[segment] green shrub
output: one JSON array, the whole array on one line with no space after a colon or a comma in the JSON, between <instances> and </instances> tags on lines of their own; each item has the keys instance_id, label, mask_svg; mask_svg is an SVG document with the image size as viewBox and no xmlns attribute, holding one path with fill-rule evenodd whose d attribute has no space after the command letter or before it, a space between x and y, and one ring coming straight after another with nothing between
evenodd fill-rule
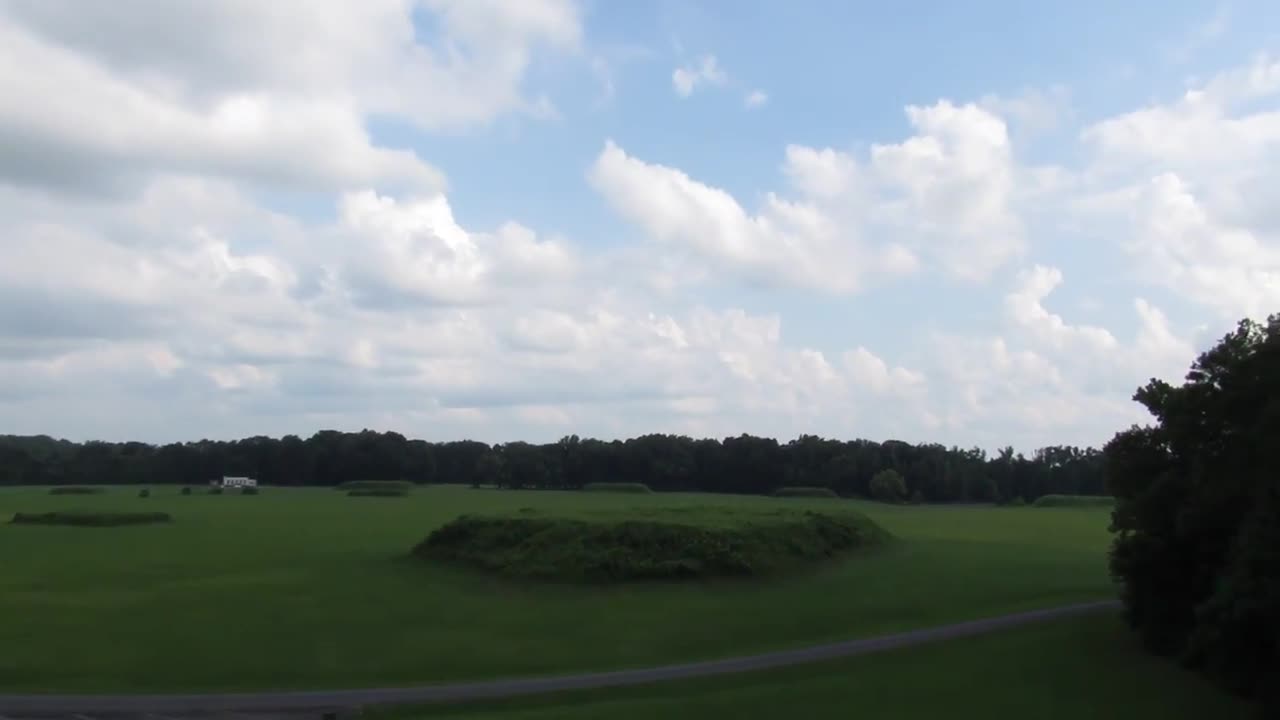
<instances>
[{"instance_id":1,"label":"green shrub","mask_svg":"<svg viewBox=\"0 0 1280 720\"><path fill-rule=\"evenodd\" d=\"M917 488L917 489L913 491L910 498L910 502L917 505L925 503L925 499L921 490Z\"/></svg>"},{"instance_id":2,"label":"green shrub","mask_svg":"<svg viewBox=\"0 0 1280 720\"><path fill-rule=\"evenodd\" d=\"M259 495L259 488L255 486L247 486L242 488L240 494L245 495Z\"/></svg>"},{"instance_id":3,"label":"green shrub","mask_svg":"<svg viewBox=\"0 0 1280 720\"><path fill-rule=\"evenodd\" d=\"M149 488L143 488L139 490L138 496L141 498L150 498L151 493Z\"/></svg>"},{"instance_id":4,"label":"green shrub","mask_svg":"<svg viewBox=\"0 0 1280 720\"><path fill-rule=\"evenodd\" d=\"M795 487L781 487L774 491L774 496L779 497L833 498L839 498L838 494L831 489L826 487L815 487L797 486Z\"/></svg>"},{"instance_id":5,"label":"green shrub","mask_svg":"<svg viewBox=\"0 0 1280 720\"><path fill-rule=\"evenodd\" d=\"M223 495L223 488L218 486L214 486L209 489L209 495Z\"/></svg>"},{"instance_id":6,"label":"green shrub","mask_svg":"<svg viewBox=\"0 0 1280 720\"><path fill-rule=\"evenodd\" d=\"M192 495L192 488L188 486L184 486L179 493L182 495Z\"/></svg>"},{"instance_id":7,"label":"green shrub","mask_svg":"<svg viewBox=\"0 0 1280 720\"><path fill-rule=\"evenodd\" d=\"M109 527L140 524L167 523L173 520L169 514L160 512L86 512L64 511L62 512L30 513L16 513L11 520L11 524L54 525L63 525L89 527Z\"/></svg>"},{"instance_id":8,"label":"green shrub","mask_svg":"<svg viewBox=\"0 0 1280 720\"><path fill-rule=\"evenodd\" d=\"M347 497L406 497L410 494L407 489L393 488L374 488L354 489L347 492Z\"/></svg>"},{"instance_id":9,"label":"green shrub","mask_svg":"<svg viewBox=\"0 0 1280 720\"><path fill-rule=\"evenodd\" d=\"M645 483L614 482L598 482L596 483L587 483L582 488L583 491L596 492L630 493L635 494L649 494L653 492Z\"/></svg>"},{"instance_id":10,"label":"green shrub","mask_svg":"<svg viewBox=\"0 0 1280 720\"><path fill-rule=\"evenodd\" d=\"M1036 507L1069 507L1092 508L1104 507L1109 508L1115 506L1115 498L1111 496L1067 495L1050 494L1039 497L1033 504Z\"/></svg>"},{"instance_id":11,"label":"green shrub","mask_svg":"<svg viewBox=\"0 0 1280 720\"><path fill-rule=\"evenodd\" d=\"M1008 506L1017 507L1023 507L1027 505L1025 499L1021 496L1014 496L1007 504Z\"/></svg>"},{"instance_id":12,"label":"green shrub","mask_svg":"<svg viewBox=\"0 0 1280 720\"><path fill-rule=\"evenodd\" d=\"M50 489L49 494L54 495L79 495L100 494L105 492L105 488L99 487L73 486L58 486Z\"/></svg>"},{"instance_id":13,"label":"green shrub","mask_svg":"<svg viewBox=\"0 0 1280 720\"><path fill-rule=\"evenodd\" d=\"M347 491L354 491L377 490L399 490L406 494L413 489L413 483L406 481L399 480L391 481L361 480L359 481L350 481L342 483L336 486L336 489Z\"/></svg>"},{"instance_id":14,"label":"green shrub","mask_svg":"<svg viewBox=\"0 0 1280 720\"><path fill-rule=\"evenodd\" d=\"M743 523L738 527L710 527L644 519L596 520L465 515L435 530L412 550L415 556L474 568L513 578L602 582L768 575L824 560L838 553L879 543L889 536L866 517L853 513L827 514L794 512L761 516L761 520Z\"/></svg>"}]
</instances>

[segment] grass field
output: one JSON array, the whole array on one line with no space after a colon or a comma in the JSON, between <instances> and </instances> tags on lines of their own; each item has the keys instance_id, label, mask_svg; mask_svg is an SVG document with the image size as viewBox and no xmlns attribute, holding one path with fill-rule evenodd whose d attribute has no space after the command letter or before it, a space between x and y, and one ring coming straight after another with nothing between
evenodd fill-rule
<instances>
[{"instance_id":1,"label":"grass field","mask_svg":"<svg viewBox=\"0 0 1280 720\"><path fill-rule=\"evenodd\" d=\"M674 682L622 689L567 693L528 699L449 706L381 710L370 713L370 720L623 720L732 718L736 720L772 720L776 718L888 720L983 720L1011 718L1042 720L1244 720L1254 717L1250 708L1169 662L1144 654L1114 614L1063 620L970 638L839 661L704 680Z\"/></svg>"},{"instance_id":2,"label":"grass field","mask_svg":"<svg viewBox=\"0 0 1280 720\"><path fill-rule=\"evenodd\" d=\"M44 488L0 489L0 514L65 510L170 512L170 525L114 528L0 526L0 691L141 691L382 686L641 666L783 648L1113 596L1105 562L1107 511L1074 509L898 507L841 500L656 494L517 492L431 486L389 503L354 499L330 490L268 488L261 496L180 494L177 487L156 487L150 498L139 498L135 487L89 496L53 496ZM863 511L899 539L896 543L784 579L593 588L516 584L409 558L409 550L434 528L465 512L519 512L523 508L569 516L626 508L640 516L664 508L805 508L826 512L844 504Z\"/></svg>"}]
</instances>

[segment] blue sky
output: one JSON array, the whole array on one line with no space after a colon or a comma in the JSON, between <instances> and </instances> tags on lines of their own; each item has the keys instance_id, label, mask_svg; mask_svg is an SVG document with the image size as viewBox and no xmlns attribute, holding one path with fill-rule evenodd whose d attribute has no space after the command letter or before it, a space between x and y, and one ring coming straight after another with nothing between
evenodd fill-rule
<instances>
[{"instance_id":1,"label":"blue sky","mask_svg":"<svg viewBox=\"0 0 1280 720\"><path fill-rule=\"evenodd\" d=\"M0 211L8 246L0 277L0 370L16 380L0 398L0 431L161 440L375 427L422 437L549 440L569 432L610 437L643 433L824 435L984 445L1097 444L1142 415L1128 397L1149 376L1179 377L1196 353L1243 316L1260 316L1280 305L1280 220L1274 212L1280 135L1280 7L1264 2L1130 4L1074 3L633 2L550 0L215 3L178 7L156 1L109 12L70 1L9 0L0 14ZM127 408L126 420L84 406Z\"/></svg>"}]
</instances>

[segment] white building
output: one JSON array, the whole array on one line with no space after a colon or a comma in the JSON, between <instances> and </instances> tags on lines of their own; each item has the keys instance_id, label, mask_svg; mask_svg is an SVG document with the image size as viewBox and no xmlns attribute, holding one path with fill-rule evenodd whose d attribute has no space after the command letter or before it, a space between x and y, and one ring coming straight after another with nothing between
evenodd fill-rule
<instances>
[{"instance_id":1,"label":"white building","mask_svg":"<svg viewBox=\"0 0 1280 720\"><path fill-rule=\"evenodd\" d=\"M256 479L246 477L224 476L221 481L221 487L231 488L240 487L256 487L257 483Z\"/></svg>"}]
</instances>

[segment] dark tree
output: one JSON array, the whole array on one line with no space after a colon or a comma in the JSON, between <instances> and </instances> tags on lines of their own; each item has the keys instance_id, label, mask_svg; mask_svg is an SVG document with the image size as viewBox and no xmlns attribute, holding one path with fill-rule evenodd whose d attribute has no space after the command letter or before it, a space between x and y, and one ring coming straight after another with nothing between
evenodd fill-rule
<instances>
[{"instance_id":1,"label":"dark tree","mask_svg":"<svg viewBox=\"0 0 1280 720\"><path fill-rule=\"evenodd\" d=\"M1121 583L1127 619L1151 651L1175 657L1203 669L1233 689L1246 694L1280 686L1280 457L1280 316L1273 316L1265 326L1247 321L1196 360L1181 387L1153 379L1133 397L1151 412L1157 424L1123 431L1105 446L1106 483L1117 499L1112 528L1116 535L1111 558L1111 570Z\"/></svg>"}]
</instances>

